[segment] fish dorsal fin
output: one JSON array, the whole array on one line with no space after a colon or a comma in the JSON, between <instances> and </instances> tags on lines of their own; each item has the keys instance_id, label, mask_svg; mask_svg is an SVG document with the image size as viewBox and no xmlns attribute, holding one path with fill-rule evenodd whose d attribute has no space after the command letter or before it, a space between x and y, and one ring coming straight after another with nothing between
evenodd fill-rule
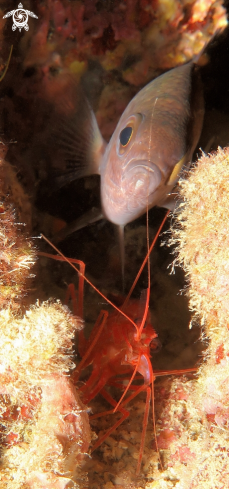
<instances>
[{"instance_id":1,"label":"fish dorsal fin","mask_svg":"<svg viewBox=\"0 0 229 489\"><path fill-rule=\"evenodd\" d=\"M52 123L53 125L51 137L55 147L55 157L59 164L56 170L56 181L58 186L62 186L78 178L89 175L100 173L100 166L102 157L105 150L106 144L102 137L93 111L89 103L81 85L76 83L70 76L69 88L57 104Z\"/></svg>"}]
</instances>

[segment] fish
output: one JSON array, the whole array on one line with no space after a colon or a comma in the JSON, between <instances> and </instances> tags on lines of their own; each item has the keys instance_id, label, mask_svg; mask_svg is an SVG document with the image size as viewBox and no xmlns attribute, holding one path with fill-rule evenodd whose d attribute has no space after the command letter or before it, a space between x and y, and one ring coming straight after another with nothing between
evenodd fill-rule
<instances>
[{"instance_id":1,"label":"fish","mask_svg":"<svg viewBox=\"0 0 229 489\"><path fill-rule=\"evenodd\" d=\"M175 203L173 192L182 172L190 167L193 153L199 140L202 129L204 114L204 102L199 57L198 57L161 75L149 83L136 94L125 109L109 142L105 142L100 132L95 115L81 88L76 88L78 101L74 103L68 93L59 105L58 124L57 151L62 173L57 179L59 186L84 176L95 174L100 175L101 210L89 212L85 217L85 224L104 218L118 226L121 245L122 263L124 259L123 233L125 225L133 221L155 206L165 207L173 210ZM58 236L56 242L75 230L84 227L82 218L73 223Z\"/></svg>"},{"instance_id":2,"label":"fish","mask_svg":"<svg viewBox=\"0 0 229 489\"><path fill-rule=\"evenodd\" d=\"M198 142L202 128L204 111L203 96L200 79L197 72L195 63L192 62L174 69L157 78L140 91L129 104L122 116L105 151L100 169L101 181L101 200L103 215L111 222L123 226L139 217L154 205L171 208L171 193L178 180L181 170L190 164L193 152Z\"/></svg>"},{"instance_id":3,"label":"fish","mask_svg":"<svg viewBox=\"0 0 229 489\"><path fill-rule=\"evenodd\" d=\"M153 206L167 206L166 202L178 180L182 168L186 167L190 164L193 152L198 142L202 127L204 112L203 96L198 66L194 60L184 65L175 68L156 78L142 89L131 101L123 113L109 142L105 142L102 137L94 114L89 106L81 112L80 108L67 122L62 120L59 143L62 147L62 153L68 168L64 177L58 178L61 185L86 175L99 174L101 178L101 204L103 216L111 222L120 226L124 226L140 216ZM82 112L87 114L89 121L82 127Z\"/></svg>"}]
</instances>

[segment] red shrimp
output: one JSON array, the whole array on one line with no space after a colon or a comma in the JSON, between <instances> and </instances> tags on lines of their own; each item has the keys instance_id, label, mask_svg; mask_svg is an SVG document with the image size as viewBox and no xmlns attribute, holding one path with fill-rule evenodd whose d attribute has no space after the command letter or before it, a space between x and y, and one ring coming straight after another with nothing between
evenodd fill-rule
<instances>
[{"instance_id":1,"label":"red shrimp","mask_svg":"<svg viewBox=\"0 0 229 489\"><path fill-rule=\"evenodd\" d=\"M128 314L129 320L125 317L121 316L119 312L115 312L109 315L104 310L102 319L93 330L88 342L88 347L77 369L76 375L82 371L86 367L91 364L93 369L91 375L87 381L80 389L83 395L82 401L87 404L100 392L105 398L114 408L113 412L120 411L122 415L120 419L101 437L97 441L93 447L93 451L100 446L107 437L129 416L129 411L123 408L131 400L141 392L146 390L146 404L137 470L137 474L139 473L142 460L151 396L153 400L153 386L154 378L151 360L151 352L158 349L159 343L156 333L150 322L150 314L148 311L143 330L139 338L139 330L131 323L129 319L134 320L136 327L140 328L147 298L146 299L147 291L142 291L140 302L136 300L129 301L128 305L122 310ZM105 391L104 387L110 384L111 379L116 379L124 375L131 375L127 388L118 403ZM126 397L126 395L137 373L143 377L144 381L143 385L132 386L133 393ZM101 348L95 348L100 335L102 335L102 341L99 342ZM91 416L92 420L102 415L102 414Z\"/></svg>"},{"instance_id":2,"label":"red shrimp","mask_svg":"<svg viewBox=\"0 0 229 489\"><path fill-rule=\"evenodd\" d=\"M78 380L81 373L88 365L92 365L92 372L89 378L81 388L83 402L87 405L99 392L113 406L113 410L91 416L91 420L118 410L122 414L121 418L97 440L92 449L93 451L129 416L129 412L124 407L141 392L146 391L146 402L137 468L137 476L140 471L144 448L151 398L152 400L152 414L156 448L161 462L157 443L154 410L154 376L151 360L151 352L156 351L159 345L156 333L150 321L149 305L150 285L150 278L148 278L148 288L142 292L140 301L129 299L145 264L149 261L149 255L160 233L169 212L167 212L150 248L131 289L123 305L120 309L109 301L85 276L83 262L66 258L63 254L44 237L61 256L55 256L42 253L40 255L51 256L57 259L66 261L79 273L79 294L77 304L72 285L68 290L68 297L72 297L75 314L82 316L83 312L83 284L85 280L109 303L117 310L109 316L107 311L101 311L96 323L88 340L84 337L83 330L80 334L79 351L82 359L73 374L74 381ZM105 385L115 384L115 380L124 375L131 375L128 384L118 403L105 391ZM142 385L133 385L133 380L140 377L145 381ZM79 271L73 264L77 263L81 266ZM99 348L95 347L99 340ZM120 379L116 384L120 386ZM128 391L133 392L128 395Z\"/></svg>"}]
</instances>

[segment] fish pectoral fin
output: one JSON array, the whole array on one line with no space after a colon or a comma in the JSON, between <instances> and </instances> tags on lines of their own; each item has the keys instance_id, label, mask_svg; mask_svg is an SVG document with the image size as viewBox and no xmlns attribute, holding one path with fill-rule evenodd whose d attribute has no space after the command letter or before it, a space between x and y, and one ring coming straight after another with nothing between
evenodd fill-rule
<instances>
[{"instance_id":1,"label":"fish pectoral fin","mask_svg":"<svg viewBox=\"0 0 229 489\"><path fill-rule=\"evenodd\" d=\"M57 104L52 118L51 141L54 151L52 158L53 162L53 169L56 176L56 182L59 187L81 177L94 174L100 174L100 166L102 157L106 147L106 144L102 137L93 111L80 84L76 84L74 78L70 77L69 88Z\"/></svg>"},{"instance_id":2,"label":"fish pectoral fin","mask_svg":"<svg viewBox=\"0 0 229 489\"><path fill-rule=\"evenodd\" d=\"M62 241L75 232L95 222L104 218L104 217L100 209L94 207L80 217L69 224L58 233L54 235L52 239L54 243L58 243Z\"/></svg>"},{"instance_id":3,"label":"fish pectoral fin","mask_svg":"<svg viewBox=\"0 0 229 489\"><path fill-rule=\"evenodd\" d=\"M183 166L184 166L188 163L189 159L190 151L186 151L188 152L178 161L174 167L170 175L168 181L167 179L166 185L173 187L177 181L179 176L179 174Z\"/></svg>"},{"instance_id":4,"label":"fish pectoral fin","mask_svg":"<svg viewBox=\"0 0 229 489\"><path fill-rule=\"evenodd\" d=\"M170 194L169 194L165 200L159 204L157 204L161 207L165 208L171 211L174 211L176 205L176 201L178 197L178 193L174 192Z\"/></svg>"}]
</instances>

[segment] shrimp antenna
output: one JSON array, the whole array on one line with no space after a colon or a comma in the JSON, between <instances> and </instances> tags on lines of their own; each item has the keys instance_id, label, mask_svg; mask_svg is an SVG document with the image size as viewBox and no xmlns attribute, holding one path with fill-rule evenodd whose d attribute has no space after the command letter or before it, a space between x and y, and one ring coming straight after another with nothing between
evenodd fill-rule
<instances>
[{"instance_id":1,"label":"shrimp antenna","mask_svg":"<svg viewBox=\"0 0 229 489\"><path fill-rule=\"evenodd\" d=\"M141 322L139 329L138 327L137 339L140 339L146 320L148 312L149 305L150 291L150 254L156 242L161 231L168 216L170 211L167 211L151 245L149 243L149 221L148 210L149 212L148 198L149 192L147 192L146 219L147 233L146 237L147 243L147 253L143 262L122 307L124 309L126 305L146 264L148 269L148 286L146 292L145 307L143 316ZM139 473L142 460L142 457L145 440L146 428L148 420L149 410L150 396L152 400L152 408L153 428L155 440L156 450L158 454L159 464L163 470L163 466L158 445L156 431L155 413L154 398L154 384L153 369L152 371L151 395L148 389L147 390L146 408L144 416L143 429L143 433L141 441L140 450L140 454L138 462L137 470L137 474ZM140 360L140 356L127 386L126 387L124 392L119 401L116 405L114 411L117 411L125 396L130 387L130 386L136 375ZM149 144L148 151L148 158L150 162L150 151L152 135L151 126L150 124ZM158 96L155 100L154 107L153 107L151 119L153 119L155 106L157 102Z\"/></svg>"},{"instance_id":2,"label":"shrimp antenna","mask_svg":"<svg viewBox=\"0 0 229 489\"><path fill-rule=\"evenodd\" d=\"M170 210L168 210L155 236L153 241L149 247L149 237L148 214L148 201L147 203L146 211L147 229L147 253L143 262L136 277L126 298L122 307L126 307L125 306L129 300L142 272L147 262L148 264L148 289L150 289L150 263L149 258L153 248L163 227L166 220L170 212ZM151 124L150 127L149 143L148 150L148 158L150 162L150 149L152 137ZM158 97L156 97L153 108L152 113L151 119L153 119L155 107L158 100ZM139 330L139 337L141 333L144 325L144 324L143 320ZM147 200L148 198L148 192L147 194Z\"/></svg>"},{"instance_id":3,"label":"shrimp antenna","mask_svg":"<svg viewBox=\"0 0 229 489\"><path fill-rule=\"evenodd\" d=\"M133 291L146 264L149 256L151 254L152 250L154 247L160 233L170 212L170 210L168 210L165 215L157 232L149 248L147 253L139 270L134 281L128 294L122 307L127 304Z\"/></svg>"},{"instance_id":4,"label":"shrimp antenna","mask_svg":"<svg viewBox=\"0 0 229 489\"><path fill-rule=\"evenodd\" d=\"M13 49L13 45L11 45L10 52L5 68L3 73L0 78L0 83L3 80L7 72L9 65Z\"/></svg>"},{"instance_id":5,"label":"shrimp antenna","mask_svg":"<svg viewBox=\"0 0 229 489\"><path fill-rule=\"evenodd\" d=\"M133 324L137 331L138 333L138 327L136 323L130 318L119 308L106 297L79 269L71 262L71 259L67 258L49 239L42 234L41 233L41 237L63 258L63 261L67 262L78 274L79 276L84 278L84 279L101 297L115 309L121 314L130 322ZM42 252L39 254L45 256L46 254Z\"/></svg>"}]
</instances>

